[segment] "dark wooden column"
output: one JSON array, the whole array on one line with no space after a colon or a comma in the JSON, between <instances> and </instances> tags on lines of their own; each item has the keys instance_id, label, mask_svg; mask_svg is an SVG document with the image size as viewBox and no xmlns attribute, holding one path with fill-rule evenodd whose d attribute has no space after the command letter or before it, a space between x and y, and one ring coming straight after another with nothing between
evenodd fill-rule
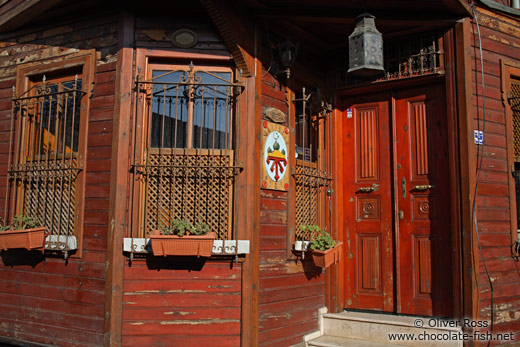
<instances>
[{"instance_id":1,"label":"dark wooden column","mask_svg":"<svg viewBox=\"0 0 520 347\"><path fill-rule=\"evenodd\" d=\"M125 13L120 16L118 30L118 49L117 58L113 132L110 188L108 237L105 294L105 311L104 346L121 346L121 336L123 284L123 269L124 265L123 248L123 241L127 225L125 209L128 183L130 139L129 135L131 121L133 73L132 74L133 60L134 14Z\"/></svg>"},{"instance_id":2,"label":"dark wooden column","mask_svg":"<svg viewBox=\"0 0 520 347\"><path fill-rule=\"evenodd\" d=\"M479 313L479 292L478 279L479 263L476 240L474 232L472 204L476 177L475 172L475 147L473 143L473 120L472 109L473 101L472 97L471 58L471 26L470 19L465 19L457 24L455 28L457 76L457 100L459 124L460 170L461 217L462 229L462 252L463 310L463 316L470 319L478 319Z\"/></svg>"}]
</instances>

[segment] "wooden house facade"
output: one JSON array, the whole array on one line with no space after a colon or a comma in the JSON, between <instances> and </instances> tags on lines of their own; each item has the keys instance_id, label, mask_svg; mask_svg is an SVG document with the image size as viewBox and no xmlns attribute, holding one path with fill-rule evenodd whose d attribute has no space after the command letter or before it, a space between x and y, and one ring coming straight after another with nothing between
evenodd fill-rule
<instances>
[{"instance_id":1,"label":"wooden house facade","mask_svg":"<svg viewBox=\"0 0 520 347\"><path fill-rule=\"evenodd\" d=\"M350 1L201 0L175 3L164 1L135 2L0 0L0 216L10 223L18 215L34 217L47 228L43 248L32 250L3 247L0 265L0 343L70 346L294 346L319 329L320 312L358 311L488 322L488 330L516 335L511 341L492 341L495 345L517 344L520 338L520 273L518 269L518 175L520 159L520 11L506 0ZM215 234L211 257L157 256L149 238L173 219L206 223ZM360 13L372 13L383 40L384 72L365 77L349 73L349 39ZM342 259L326 269L316 266L309 251L303 251L314 236L305 226L318 225L341 244ZM476 327L464 326L464 332L472 333ZM467 340L464 345L479 345L479 341Z\"/></svg>"}]
</instances>

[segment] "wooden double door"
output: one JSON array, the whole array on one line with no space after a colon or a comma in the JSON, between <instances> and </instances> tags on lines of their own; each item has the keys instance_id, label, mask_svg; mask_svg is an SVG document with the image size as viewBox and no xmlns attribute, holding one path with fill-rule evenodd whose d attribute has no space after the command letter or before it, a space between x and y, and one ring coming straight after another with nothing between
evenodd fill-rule
<instances>
[{"instance_id":1,"label":"wooden double door","mask_svg":"<svg viewBox=\"0 0 520 347\"><path fill-rule=\"evenodd\" d=\"M343 123L344 211L346 228L345 243L345 308L350 309L371 310L418 315L453 316L452 273L452 251L451 247L449 165L446 110L444 88L436 85L388 93L344 99Z\"/></svg>"}]
</instances>

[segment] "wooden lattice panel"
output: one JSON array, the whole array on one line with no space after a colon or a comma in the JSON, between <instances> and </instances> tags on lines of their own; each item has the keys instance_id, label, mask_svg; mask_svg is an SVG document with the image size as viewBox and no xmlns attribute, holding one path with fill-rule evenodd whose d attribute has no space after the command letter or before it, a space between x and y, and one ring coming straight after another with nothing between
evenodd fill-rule
<instances>
[{"instance_id":1,"label":"wooden lattice panel","mask_svg":"<svg viewBox=\"0 0 520 347\"><path fill-rule=\"evenodd\" d=\"M234 177L232 166L233 154L231 150L217 150L213 151L205 150L162 150L154 149L149 153L147 164L142 167L143 171L145 192L144 217L144 232L147 237L153 230L160 229L165 226L173 219L180 219L196 224L199 219L209 225L211 231L216 233L218 239L231 239L232 190Z\"/></svg>"},{"instance_id":2,"label":"wooden lattice panel","mask_svg":"<svg viewBox=\"0 0 520 347\"><path fill-rule=\"evenodd\" d=\"M520 80L511 80L511 97L510 99L512 112L513 124L513 129L514 151L515 161L520 162Z\"/></svg>"},{"instance_id":3,"label":"wooden lattice panel","mask_svg":"<svg viewBox=\"0 0 520 347\"><path fill-rule=\"evenodd\" d=\"M320 208L325 208L324 199L325 191L330 186L331 178L318 169L315 163L298 161L296 167L296 173L294 174L296 186L295 217L295 236L296 240L311 240L313 236L308 232L301 232L301 225L320 225Z\"/></svg>"},{"instance_id":4,"label":"wooden lattice panel","mask_svg":"<svg viewBox=\"0 0 520 347\"><path fill-rule=\"evenodd\" d=\"M76 184L77 174L79 171L76 159L70 160L71 159L63 160L51 161L43 163L33 162L29 162L21 165L15 168L13 176L21 183L21 191L24 196L23 203L23 215L35 217L47 228L47 232L52 235L74 236L74 230L76 207Z\"/></svg>"}]
</instances>

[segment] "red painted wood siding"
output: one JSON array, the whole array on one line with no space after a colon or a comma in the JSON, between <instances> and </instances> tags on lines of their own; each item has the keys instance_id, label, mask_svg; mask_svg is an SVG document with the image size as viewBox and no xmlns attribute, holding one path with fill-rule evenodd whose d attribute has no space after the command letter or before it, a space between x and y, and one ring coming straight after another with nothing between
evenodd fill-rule
<instances>
[{"instance_id":1,"label":"red painted wood siding","mask_svg":"<svg viewBox=\"0 0 520 347\"><path fill-rule=\"evenodd\" d=\"M100 52L96 63L93 90L89 113L89 133L87 141L86 183L84 219L83 258L70 257L67 262L63 258L48 256L44 261L40 254L14 251L4 252L0 264L0 337L61 346L99 346L103 344L104 319L104 304L107 218L108 212L110 164L114 91L115 87L116 20L112 18L87 20L19 36L0 42L0 46L6 54L0 57L0 109L0 216L3 216L6 183L7 157L10 124L9 119L12 93L11 89L15 82L16 63L57 60L79 49L95 48Z\"/></svg>"},{"instance_id":2,"label":"red painted wood siding","mask_svg":"<svg viewBox=\"0 0 520 347\"><path fill-rule=\"evenodd\" d=\"M288 216L288 201L290 193L280 191L260 190L260 211L259 306L259 346L290 346L303 341L302 337L307 334L318 329L318 308L325 306L325 293L324 276L321 272L321 268L315 268L311 259L306 259L303 263L287 257L286 244L288 229L288 220L294 217ZM285 87L280 87L277 81L269 74L263 71L264 80L262 84L262 106L276 107L286 113Z\"/></svg>"},{"instance_id":3,"label":"red painted wood siding","mask_svg":"<svg viewBox=\"0 0 520 347\"><path fill-rule=\"evenodd\" d=\"M146 261L136 259L131 266L125 265L124 275L123 319L122 326L123 337L122 346L192 346L240 346L241 292L241 263L219 262L207 261L199 266L194 263L183 263L178 260L158 258L150 258Z\"/></svg>"},{"instance_id":4,"label":"red painted wood siding","mask_svg":"<svg viewBox=\"0 0 520 347\"><path fill-rule=\"evenodd\" d=\"M478 190L477 205L478 230L487 268L493 284L493 307L494 332L515 332L517 344L520 339L520 317L519 313L520 291L520 278L519 265L511 257L510 246L512 242L510 226L509 193L508 179L510 174L507 163L506 132L506 116L501 94L501 76L500 59L511 61L520 61L520 22L480 9L477 15L480 27L484 64L485 99L486 113L484 157ZM479 44L476 24L473 24L472 53L473 110L475 117L475 129L477 129L477 114L480 119L480 129L482 129L483 101ZM481 259L479 264L480 310L482 318L490 320L491 314L491 290L481 254L479 255Z\"/></svg>"}]
</instances>

